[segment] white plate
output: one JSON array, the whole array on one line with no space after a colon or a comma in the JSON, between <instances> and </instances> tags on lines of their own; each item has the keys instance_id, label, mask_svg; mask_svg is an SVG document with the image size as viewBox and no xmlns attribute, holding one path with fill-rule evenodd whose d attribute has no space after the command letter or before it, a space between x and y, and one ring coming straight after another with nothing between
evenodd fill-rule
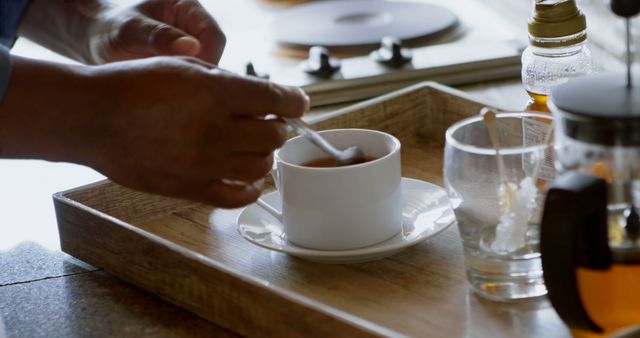
<instances>
[{"instance_id":1,"label":"white plate","mask_svg":"<svg viewBox=\"0 0 640 338\"><path fill-rule=\"evenodd\" d=\"M414 179L402 178L403 214L403 226L402 231L392 238L377 244L359 249L335 251L327 251L303 248L287 241L282 224L274 217L255 204L250 205L242 211L237 220L238 231L246 239L252 243L265 248L281 252L307 260L325 263L343 264L364 262L383 258L394 254L405 248L416 244L439 233L455 222L455 217L448 198L445 191L437 185ZM273 192L262 197L265 202L277 209L281 209L280 197L278 192Z\"/></svg>"}]
</instances>

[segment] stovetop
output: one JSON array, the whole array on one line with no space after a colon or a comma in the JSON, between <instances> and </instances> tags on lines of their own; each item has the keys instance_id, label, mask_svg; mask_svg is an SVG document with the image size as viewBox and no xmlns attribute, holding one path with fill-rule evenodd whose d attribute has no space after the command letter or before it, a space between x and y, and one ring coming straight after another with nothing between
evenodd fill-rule
<instances>
[{"instance_id":1,"label":"stovetop","mask_svg":"<svg viewBox=\"0 0 640 338\"><path fill-rule=\"evenodd\" d=\"M306 52L281 47L275 42L271 26L281 13L286 10L290 1L276 1L234 0L232 5L216 1L203 2L220 22L228 37L228 50L220 65L237 72L245 72L247 63L251 62L257 73L268 76L275 82L303 87L311 97L314 106L356 100L377 95L418 82L432 80L451 85L465 84L519 76L521 52L526 45L526 35L514 32L512 26L499 14L483 6L481 0L415 0L421 2L439 5L450 9L458 16L460 24L456 29L425 46L410 49L413 55L411 62L397 68L390 67L377 62L367 53L360 55L345 54L332 56L340 61L341 69L327 78L307 74L302 70Z\"/></svg>"}]
</instances>

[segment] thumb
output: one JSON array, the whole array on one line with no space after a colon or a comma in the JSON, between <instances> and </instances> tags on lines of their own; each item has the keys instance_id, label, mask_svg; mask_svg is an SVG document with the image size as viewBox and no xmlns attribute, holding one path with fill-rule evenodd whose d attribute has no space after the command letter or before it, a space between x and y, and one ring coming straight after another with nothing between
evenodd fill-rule
<instances>
[{"instance_id":1,"label":"thumb","mask_svg":"<svg viewBox=\"0 0 640 338\"><path fill-rule=\"evenodd\" d=\"M160 55L171 55L194 56L200 52L201 44L197 39L181 30L167 24L148 18L135 20L138 24L129 24L129 29L123 29L130 37L121 37L120 41L124 42L128 41L127 45L122 47L131 52L143 54Z\"/></svg>"},{"instance_id":2,"label":"thumb","mask_svg":"<svg viewBox=\"0 0 640 338\"><path fill-rule=\"evenodd\" d=\"M175 55L194 56L198 54L200 50L200 44L197 39L176 28L160 22L156 22L154 27L149 36L149 41L157 55Z\"/></svg>"}]
</instances>

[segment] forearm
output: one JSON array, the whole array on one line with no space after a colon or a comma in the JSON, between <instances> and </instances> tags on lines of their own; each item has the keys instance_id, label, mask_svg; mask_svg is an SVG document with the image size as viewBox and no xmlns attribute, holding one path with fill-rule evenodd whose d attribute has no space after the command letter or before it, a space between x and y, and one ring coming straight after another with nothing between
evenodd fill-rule
<instances>
[{"instance_id":1,"label":"forearm","mask_svg":"<svg viewBox=\"0 0 640 338\"><path fill-rule=\"evenodd\" d=\"M10 85L3 100L0 104L0 158L40 159L90 164L91 160L86 150L88 141L86 135L95 135L91 130L93 125L91 115L97 113L99 96L93 89L94 83L89 83L89 67L61 65L17 57L13 57L13 67Z\"/></svg>"},{"instance_id":2,"label":"forearm","mask_svg":"<svg viewBox=\"0 0 640 338\"><path fill-rule=\"evenodd\" d=\"M86 63L92 63L89 38L93 33L94 27L98 27L97 23L102 20L101 16L106 13L105 9L109 7L108 3L102 0L30 0L22 17L18 31L19 35L27 38L41 45L68 57Z\"/></svg>"}]
</instances>

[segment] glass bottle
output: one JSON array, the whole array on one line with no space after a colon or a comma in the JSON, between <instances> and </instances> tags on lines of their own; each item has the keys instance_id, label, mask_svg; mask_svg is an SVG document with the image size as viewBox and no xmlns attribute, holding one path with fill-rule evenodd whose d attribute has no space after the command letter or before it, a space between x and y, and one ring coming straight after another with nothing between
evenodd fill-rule
<instances>
[{"instance_id":1,"label":"glass bottle","mask_svg":"<svg viewBox=\"0 0 640 338\"><path fill-rule=\"evenodd\" d=\"M522 78L523 84L531 99L525 110L549 113L547 102L548 96L553 88L571 79L591 73L593 68L591 52L586 45L587 37L585 16L576 6L575 0L535 0L534 12L528 22L529 40L530 45L522 54Z\"/></svg>"}]
</instances>

